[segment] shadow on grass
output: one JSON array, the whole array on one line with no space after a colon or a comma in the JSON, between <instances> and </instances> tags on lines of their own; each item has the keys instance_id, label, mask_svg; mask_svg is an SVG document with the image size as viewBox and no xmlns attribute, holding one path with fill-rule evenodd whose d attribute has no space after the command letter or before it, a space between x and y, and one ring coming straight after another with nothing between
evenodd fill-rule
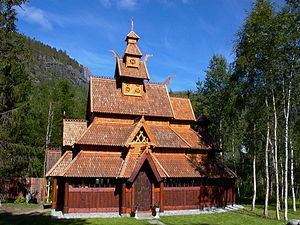
<instances>
[{"instance_id":1,"label":"shadow on grass","mask_svg":"<svg viewBox=\"0 0 300 225\"><path fill-rule=\"evenodd\" d=\"M91 224L85 219L67 219L69 220L63 219L52 219L50 215L50 213L40 213L32 212L34 213L25 214L21 214L1 213L0 216L0 225L10 225L12 224L17 225L22 224L22 225L26 224L33 225L42 225L55 224L59 225L61 224L74 225L78 225Z\"/></svg>"}]
</instances>

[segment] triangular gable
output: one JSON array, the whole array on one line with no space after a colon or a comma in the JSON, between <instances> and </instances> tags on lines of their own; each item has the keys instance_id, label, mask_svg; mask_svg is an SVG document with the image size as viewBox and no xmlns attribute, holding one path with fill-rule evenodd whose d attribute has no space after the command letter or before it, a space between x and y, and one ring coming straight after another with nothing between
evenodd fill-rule
<instances>
[{"instance_id":1,"label":"triangular gable","mask_svg":"<svg viewBox=\"0 0 300 225\"><path fill-rule=\"evenodd\" d=\"M150 153L149 153L145 151L140 158L135 167L130 177L129 176L128 182L132 183L134 181L143 165L145 162L147 160L154 175L158 183L159 182L162 180L162 179L159 173L151 156Z\"/></svg>"},{"instance_id":2,"label":"triangular gable","mask_svg":"<svg viewBox=\"0 0 300 225\"><path fill-rule=\"evenodd\" d=\"M128 146L132 144L143 144L143 143L152 145L156 145L155 141L150 131L144 123L144 117L142 117L140 121L139 121L129 137L127 141L125 146Z\"/></svg>"}]
</instances>

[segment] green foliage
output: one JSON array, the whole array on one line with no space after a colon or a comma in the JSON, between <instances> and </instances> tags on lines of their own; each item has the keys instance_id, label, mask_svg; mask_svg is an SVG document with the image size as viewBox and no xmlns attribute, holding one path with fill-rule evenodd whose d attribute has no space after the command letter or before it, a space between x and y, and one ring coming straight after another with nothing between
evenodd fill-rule
<instances>
[{"instance_id":1,"label":"green foliage","mask_svg":"<svg viewBox=\"0 0 300 225\"><path fill-rule=\"evenodd\" d=\"M26 199L23 197L18 197L14 202L15 204L26 203Z\"/></svg>"},{"instance_id":2,"label":"green foliage","mask_svg":"<svg viewBox=\"0 0 300 225\"><path fill-rule=\"evenodd\" d=\"M6 193L2 198L0 198L1 203L8 203L9 201L9 197Z\"/></svg>"},{"instance_id":3,"label":"green foliage","mask_svg":"<svg viewBox=\"0 0 300 225\"><path fill-rule=\"evenodd\" d=\"M244 24L238 32L234 50L236 57L232 64L228 64L222 55L214 55L210 61L208 68L205 72L206 77L205 81L197 83L198 90L192 100L196 113L205 114L212 123L209 128L211 132L224 151L221 157L225 164L235 171L240 178L237 183L238 199L249 199L253 192L252 162L254 155L258 159L256 163L257 171L257 196L259 200L264 199L265 182L264 153L266 141L267 123L270 127L271 143L274 139L274 119L272 101L274 95L278 121L279 171L283 169L284 152L285 118L284 113L286 109L289 90L291 91L291 114L289 120L290 137L293 144L295 159L299 158L300 136L299 115L300 103L300 72L300 31L299 1L288 0L286 5L276 6L274 2L267 0L256 0L249 11ZM269 145L270 173L273 190L270 194L274 195L274 190L273 145ZM297 186L300 174L300 163L295 162L295 179Z\"/></svg>"},{"instance_id":4,"label":"green foliage","mask_svg":"<svg viewBox=\"0 0 300 225\"><path fill-rule=\"evenodd\" d=\"M81 67L75 60L70 58L66 53L26 37L17 33L15 24L16 16L15 10L13 6L19 5L27 1L18 1L6 0L0 2L0 23L1 27L0 32L0 119L0 176L18 177L19 176L25 177L30 176L35 177L39 177L43 176L43 167L45 143L49 109L49 104L52 103L54 107L54 119L52 129L52 134L49 146L56 147L60 147L61 143L62 119L66 117L71 118L84 118L85 114L87 94L87 82L83 76Z\"/></svg>"}]
</instances>

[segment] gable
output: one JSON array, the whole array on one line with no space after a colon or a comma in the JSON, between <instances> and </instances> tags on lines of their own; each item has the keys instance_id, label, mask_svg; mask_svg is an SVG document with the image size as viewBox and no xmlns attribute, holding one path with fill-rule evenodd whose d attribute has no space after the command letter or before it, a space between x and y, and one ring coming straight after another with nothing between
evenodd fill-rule
<instances>
[{"instance_id":1,"label":"gable","mask_svg":"<svg viewBox=\"0 0 300 225\"><path fill-rule=\"evenodd\" d=\"M141 128L138 132L134 138L132 142L135 143L149 143L150 141L150 140L144 128L142 126Z\"/></svg>"}]
</instances>

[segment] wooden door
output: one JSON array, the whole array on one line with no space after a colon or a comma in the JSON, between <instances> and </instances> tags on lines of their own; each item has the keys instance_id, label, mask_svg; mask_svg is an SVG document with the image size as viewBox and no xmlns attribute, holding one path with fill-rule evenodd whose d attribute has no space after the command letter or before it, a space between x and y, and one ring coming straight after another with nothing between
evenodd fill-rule
<instances>
[{"instance_id":1,"label":"wooden door","mask_svg":"<svg viewBox=\"0 0 300 225\"><path fill-rule=\"evenodd\" d=\"M135 181L135 190L134 195L135 203L134 207L137 206L138 206L138 211L149 211L151 206L151 183L148 177L146 172L142 171L140 171Z\"/></svg>"}]
</instances>

